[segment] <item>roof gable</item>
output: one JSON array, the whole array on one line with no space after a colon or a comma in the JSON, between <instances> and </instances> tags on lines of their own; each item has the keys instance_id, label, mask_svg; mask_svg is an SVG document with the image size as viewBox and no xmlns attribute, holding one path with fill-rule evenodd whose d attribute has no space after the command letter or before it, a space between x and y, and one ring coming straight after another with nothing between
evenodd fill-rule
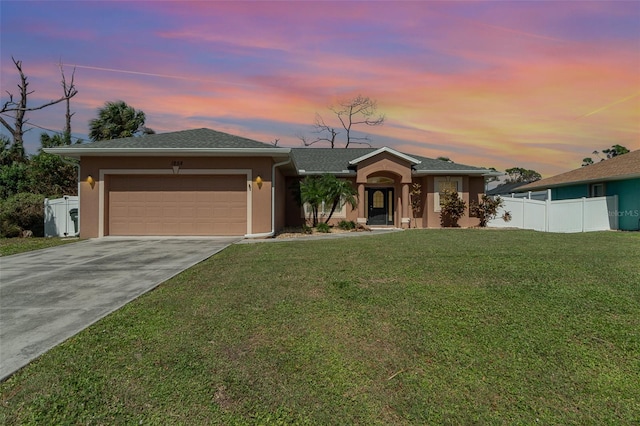
<instances>
[{"instance_id":1,"label":"roof gable","mask_svg":"<svg viewBox=\"0 0 640 426\"><path fill-rule=\"evenodd\" d=\"M365 154L361 156L350 161L349 162L350 165L355 165L363 161L383 153L388 153L392 155L400 158L406 161L415 165L421 163L421 161L392 149L387 147L383 147L373 151Z\"/></svg>"},{"instance_id":2,"label":"roof gable","mask_svg":"<svg viewBox=\"0 0 640 426\"><path fill-rule=\"evenodd\" d=\"M519 190L529 190L538 189L590 182L623 179L636 177L640 177L640 149L629 153L617 156L611 159L580 168L534 182L519 188Z\"/></svg>"}]
</instances>

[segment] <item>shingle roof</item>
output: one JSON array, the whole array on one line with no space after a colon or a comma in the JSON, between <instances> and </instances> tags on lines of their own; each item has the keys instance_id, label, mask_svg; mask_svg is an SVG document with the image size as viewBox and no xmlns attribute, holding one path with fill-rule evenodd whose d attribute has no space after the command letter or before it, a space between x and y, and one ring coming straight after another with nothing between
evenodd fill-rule
<instances>
[{"instance_id":1,"label":"shingle roof","mask_svg":"<svg viewBox=\"0 0 640 426\"><path fill-rule=\"evenodd\" d=\"M348 164L349 162L382 149L373 148L281 148L265 143L205 128L100 141L84 144L50 148L45 148L46 152L67 156L124 155L165 155L177 153L195 155L259 155L285 156L291 155L296 171L309 174L321 173L346 174L356 174L356 166ZM398 153L421 162L412 166L415 173L466 173L479 174L492 173L486 169L402 153ZM387 149L391 152L397 151Z\"/></svg>"},{"instance_id":2,"label":"shingle roof","mask_svg":"<svg viewBox=\"0 0 640 426\"><path fill-rule=\"evenodd\" d=\"M510 194L514 192L519 192L521 187L522 187L528 184L525 182L512 182L508 183L504 183L490 190L486 191L486 195L503 195Z\"/></svg>"},{"instance_id":3,"label":"shingle roof","mask_svg":"<svg viewBox=\"0 0 640 426\"><path fill-rule=\"evenodd\" d=\"M378 150L378 148L291 148L291 155L298 171L303 171L309 173L356 174L355 167L350 165L349 162ZM404 154L421 161L420 164L414 165L414 171L418 172L472 172L481 173L490 171L486 169L434 159L418 156L411 154Z\"/></svg>"},{"instance_id":4,"label":"shingle roof","mask_svg":"<svg viewBox=\"0 0 640 426\"><path fill-rule=\"evenodd\" d=\"M80 145L84 148L137 148L160 149L184 148L275 148L272 145L241 137L205 128L179 131L166 133L146 135L94 142Z\"/></svg>"},{"instance_id":5,"label":"shingle roof","mask_svg":"<svg viewBox=\"0 0 640 426\"><path fill-rule=\"evenodd\" d=\"M519 188L525 191L543 189L571 184L577 184L587 182L613 180L627 178L640 177L640 149L626 154L620 155L611 159L580 168L551 177L534 182Z\"/></svg>"}]
</instances>

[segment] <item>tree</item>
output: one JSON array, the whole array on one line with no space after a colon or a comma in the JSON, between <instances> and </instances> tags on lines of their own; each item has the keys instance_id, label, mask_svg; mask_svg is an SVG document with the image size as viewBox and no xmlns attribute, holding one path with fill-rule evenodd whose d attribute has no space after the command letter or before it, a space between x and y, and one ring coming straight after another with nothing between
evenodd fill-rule
<instances>
[{"instance_id":1,"label":"tree","mask_svg":"<svg viewBox=\"0 0 640 426\"><path fill-rule=\"evenodd\" d=\"M104 106L98 110L98 117L89 121L90 130L89 136L92 141L108 140L113 139L136 136L143 134L150 134L156 132L144 126L146 117L144 112L136 109L128 105L123 101L116 101L114 102L106 102Z\"/></svg>"},{"instance_id":2,"label":"tree","mask_svg":"<svg viewBox=\"0 0 640 426\"><path fill-rule=\"evenodd\" d=\"M601 161L605 161L606 159L610 159L620 155L622 155L630 152L631 151L627 148L618 144L616 144L611 146L611 148L602 149L601 153L605 154L606 158L599 157L600 153L595 149L592 154L597 156ZM590 156L582 159L582 167L594 164L594 160Z\"/></svg>"},{"instance_id":3,"label":"tree","mask_svg":"<svg viewBox=\"0 0 640 426\"><path fill-rule=\"evenodd\" d=\"M583 167L594 164L594 163L593 159L589 157L584 157L582 161L582 167Z\"/></svg>"},{"instance_id":4,"label":"tree","mask_svg":"<svg viewBox=\"0 0 640 426\"><path fill-rule=\"evenodd\" d=\"M329 174L321 175L307 176L299 183L299 200L302 205L307 205L311 210L311 215L312 223L314 227L318 225L319 211L323 206L331 205L331 210L323 223L328 223L337 208L342 207L345 203L350 204L352 208L357 208L357 191L349 181L339 179L333 175Z\"/></svg>"},{"instance_id":5,"label":"tree","mask_svg":"<svg viewBox=\"0 0 640 426\"><path fill-rule=\"evenodd\" d=\"M337 106L333 106L328 108L333 112L345 134L345 148L348 148L350 144L359 144L370 145L370 139L368 135L360 136L354 135L354 126L362 125L371 126L378 126L384 124L385 117L381 114L377 115L377 102L368 97L359 95L354 98L340 102ZM340 133L335 126L327 124L320 114L316 113L313 133L317 135L313 140L309 140L304 136L299 137L305 146L309 146L319 142L328 142L333 149L336 144L336 138Z\"/></svg>"},{"instance_id":6,"label":"tree","mask_svg":"<svg viewBox=\"0 0 640 426\"><path fill-rule=\"evenodd\" d=\"M509 175L505 183L525 182L524 183L534 182L541 179L542 177L539 173L534 170L526 169L518 167L507 169L504 171Z\"/></svg>"},{"instance_id":7,"label":"tree","mask_svg":"<svg viewBox=\"0 0 640 426\"><path fill-rule=\"evenodd\" d=\"M0 114L9 113L13 115L13 124L9 123L0 115L0 123L9 131L13 138L14 152L22 157L25 156L23 135L25 134L24 126L28 121L25 113L43 109L66 100L68 105L69 100L78 93L74 85L73 76L69 85L67 85L63 72L62 77L64 95L57 99L32 107L28 107L28 97L35 91L29 91L28 86L29 85L28 78L23 71L22 66L22 62L12 57L12 60L19 73L20 81L18 85L19 93L19 99L14 101L14 95L8 91L9 100L4 102L0 110Z\"/></svg>"},{"instance_id":8,"label":"tree","mask_svg":"<svg viewBox=\"0 0 640 426\"><path fill-rule=\"evenodd\" d=\"M77 164L77 160L65 160L61 157L57 155L45 153L42 148L68 145L70 141L66 135L58 135L50 136L44 133L41 136L41 147L36 155L31 158L30 165L30 172L34 186L32 192L45 195L46 197L55 198L65 195L77 195Z\"/></svg>"}]
</instances>

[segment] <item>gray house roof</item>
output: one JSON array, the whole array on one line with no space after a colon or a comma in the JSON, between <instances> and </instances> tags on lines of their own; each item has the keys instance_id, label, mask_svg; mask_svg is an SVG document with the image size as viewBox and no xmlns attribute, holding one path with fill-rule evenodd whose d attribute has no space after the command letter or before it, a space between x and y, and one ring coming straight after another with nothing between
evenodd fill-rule
<instances>
[{"instance_id":1,"label":"gray house roof","mask_svg":"<svg viewBox=\"0 0 640 426\"><path fill-rule=\"evenodd\" d=\"M45 149L45 152L67 156L78 157L85 155L166 155L248 155L261 156L265 155L276 156L288 155L291 148L279 148L272 145L241 137L205 128L147 135L94 142L85 144L73 145Z\"/></svg>"},{"instance_id":2,"label":"gray house roof","mask_svg":"<svg viewBox=\"0 0 640 426\"><path fill-rule=\"evenodd\" d=\"M495 172L486 169L403 153L387 148L283 148L241 137L205 128L108 140L76 145L49 148L43 149L49 153L72 157L93 156L218 156L271 156L279 162L291 158L291 164L286 167L289 171L299 175L329 173L346 176L356 174L357 161L365 159L380 152L386 152L412 164L414 175L433 174L456 174L495 175Z\"/></svg>"},{"instance_id":3,"label":"gray house roof","mask_svg":"<svg viewBox=\"0 0 640 426\"><path fill-rule=\"evenodd\" d=\"M349 162L379 150L379 148L291 148L291 155L298 174L310 174L329 173L341 175L356 175L356 167ZM460 164L403 153L403 154L421 162L413 165L414 174L450 174L459 173L485 175L495 175L496 173L490 170L482 168Z\"/></svg>"}]
</instances>

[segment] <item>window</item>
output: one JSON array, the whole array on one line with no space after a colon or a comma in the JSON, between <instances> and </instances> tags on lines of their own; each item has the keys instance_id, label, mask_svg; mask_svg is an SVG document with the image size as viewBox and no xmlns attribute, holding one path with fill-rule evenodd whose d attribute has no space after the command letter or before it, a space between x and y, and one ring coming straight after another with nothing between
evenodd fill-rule
<instances>
[{"instance_id":1,"label":"window","mask_svg":"<svg viewBox=\"0 0 640 426\"><path fill-rule=\"evenodd\" d=\"M393 184L394 180L390 178L384 177L371 177L367 178L367 183L376 184Z\"/></svg>"},{"instance_id":2,"label":"window","mask_svg":"<svg viewBox=\"0 0 640 426\"><path fill-rule=\"evenodd\" d=\"M332 204L323 202L321 206L318 209L318 217L323 218L328 217L331 211ZM337 206L331 218L346 218L346 203L342 202L341 205ZM302 210L302 214L304 218L309 218L312 214L312 209L308 204L304 204Z\"/></svg>"},{"instance_id":3,"label":"window","mask_svg":"<svg viewBox=\"0 0 640 426\"><path fill-rule=\"evenodd\" d=\"M447 190L454 191L458 192L458 193L462 191L462 177L435 177L434 181L435 185L434 202L434 212L440 212L441 208L440 201L440 195L443 191Z\"/></svg>"},{"instance_id":4,"label":"window","mask_svg":"<svg viewBox=\"0 0 640 426\"><path fill-rule=\"evenodd\" d=\"M591 184L590 187L590 197L600 197L605 196L605 191L604 184L602 183L597 183L595 184Z\"/></svg>"}]
</instances>

